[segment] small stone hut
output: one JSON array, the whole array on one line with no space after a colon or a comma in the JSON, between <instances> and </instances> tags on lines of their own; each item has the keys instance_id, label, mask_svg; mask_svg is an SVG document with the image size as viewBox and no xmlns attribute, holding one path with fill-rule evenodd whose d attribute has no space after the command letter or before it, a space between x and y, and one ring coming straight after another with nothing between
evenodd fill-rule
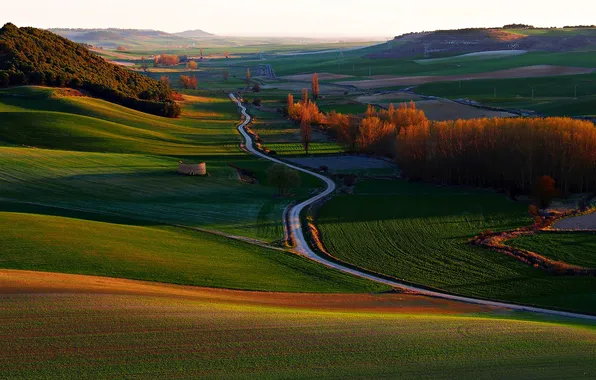
<instances>
[{"instance_id":1,"label":"small stone hut","mask_svg":"<svg viewBox=\"0 0 596 380\"><path fill-rule=\"evenodd\" d=\"M184 161L179 161L178 166L178 173L185 175L196 176L203 176L207 174L206 163L190 164L182 162Z\"/></svg>"}]
</instances>

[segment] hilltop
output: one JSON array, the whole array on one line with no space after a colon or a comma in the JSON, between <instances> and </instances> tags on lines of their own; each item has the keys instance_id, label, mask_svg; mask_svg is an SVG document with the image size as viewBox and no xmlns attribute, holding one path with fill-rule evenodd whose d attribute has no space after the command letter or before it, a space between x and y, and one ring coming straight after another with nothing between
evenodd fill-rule
<instances>
[{"instance_id":1,"label":"hilltop","mask_svg":"<svg viewBox=\"0 0 596 380\"><path fill-rule=\"evenodd\" d=\"M195 38L210 37L215 35L204 31L200 29L194 29L196 30L191 30L175 33L174 34L174 35L187 38Z\"/></svg>"},{"instance_id":2,"label":"hilltop","mask_svg":"<svg viewBox=\"0 0 596 380\"><path fill-rule=\"evenodd\" d=\"M195 41L191 38L196 38L213 37L213 34L200 30L193 30L176 33L168 33L163 31L147 29L129 29L107 28L81 29L53 28L55 29L48 29L52 32L76 42L87 44L110 49L122 46L126 48L152 48L170 46L181 46L192 45Z\"/></svg>"},{"instance_id":3,"label":"hilltop","mask_svg":"<svg viewBox=\"0 0 596 380\"><path fill-rule=\"evenodd\" d=\"M371 54L370 58L404 58L425 56L431 58L460 54L488 51L510 50L533 51L560 52L581 50L596 50L596 26L585 26L558 28L536 28L525 25L508 25L501 28L474 28L454 30L441 30L430 32L410 33L395 37L386 50Z\"/></svg>"},{"instance_id":4,"label":"hilltop","mask_svg":"<svg viewBox=\"0 0 596 380\"><path fill-rule=\"evenodd\" d=\"M79 89L103 99L121 104L128 107L162 116L175 117L180 113L179 106L173 101L170 89L164 84L145 76L117 66L90 52L85 46L78 44L51 32L30 27L18 28L9 22L0 31L0 87L23 85L43 85L55 87L69 87Z\"/></svg>"},{"instance_id":5,"label":"hilltop","mask_svg":"<svg viewBox=\"0 0 596 380\"><path fill-rule=\"evenodd\" d=\"M103 29L99 28L97 29L50 29L50 31L64 37L76 42L107 48L116 48L122 46L129 48L143 46L156 46L179 45L185 45L193 42L183 37L156 30L128 29L121 29L113 28Z\"/></svg>"}]
</instances>

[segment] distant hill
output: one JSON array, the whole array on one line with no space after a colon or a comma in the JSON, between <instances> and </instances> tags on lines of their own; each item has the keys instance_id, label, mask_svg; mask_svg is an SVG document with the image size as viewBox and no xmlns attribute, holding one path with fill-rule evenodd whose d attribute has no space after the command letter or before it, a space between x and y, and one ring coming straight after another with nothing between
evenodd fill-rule
<instances>
[{"instance_id":1,"label":"distant hill","mask_svg":"<svg viewBox=\"0 0 596 380\"><path fill-rule=\"evenodd\" d=\"M558 52L580 50L596 50L596 26L585 26L558 28L536 28L530 25L512 24L501 28L446 30L405 34L397 37L388 45L389 49L371 54L371 58L405 58L426 56L430 58L486 51L514 50Z\"/></svg>"},{"instance_id":2,"label":"distant hill","mask_svg":"<svg viewBox=\"0 0 596 380\"><path fill-rule=\"evenodd\" d=\"M181 108L173 101L171 91L163 83L110 63L89 51L86 47L48 31L29 27L19 28L9 22L0 31L0 87L23 85L40 85L78 88L100 98L142 111L163 116L174 117L179 114Z\"/></svg>"},{"instance_id":3,"label":"distant hill","mask_svg":"<svg viewBox=\"0 0 596 380\"><path fill-rule=\"evenodd\" d=\"M104 29L72 29L57 28L48 30L73 41L106 48L115 48L122 46L129 48L140 47L153 47L178 46L191 45L193 41L184 37L160 31L152 30L130 29L118 29L114 28Z\"/></svg>"},{"instance_id":4,"label":"distant hill","mask_svg":"<svg viewBox=\"0 0 596 380\"><path fill-rule=\"evenodd\" d=\"M174 33L174 35L187 38L194 38L211 37L215 35L199 29L195 29L197 30L190 30L177 33Z\"/></svg>"}]
</instances>

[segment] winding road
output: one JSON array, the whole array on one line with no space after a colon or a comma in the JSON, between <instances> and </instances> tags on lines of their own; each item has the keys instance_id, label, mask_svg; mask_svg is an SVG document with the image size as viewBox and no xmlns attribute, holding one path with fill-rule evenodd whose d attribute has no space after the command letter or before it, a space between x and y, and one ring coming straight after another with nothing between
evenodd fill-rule
<instances>
[{"instance_id":1,"label":"winding road","mask_svg":"<svg viewBox=\"0 0 596 380\"><path fill-rule=\"evenodd\" d=\"M473 298L455 295L421 288L403 283L397 280L390 280L357 270L332 261L318 255L311 249L305 238L301 224L300 215L303 209L333 193L336 188L334 181L322 175L269 156L257 150L250 135L246 132L245 127L251 122L251 118L246 109L234 94L229 94L230 99L237 104L244 118L243 122L238 126L238 130L244 138L246 150L256 156L294 169L318 178L326 184L327 188L319 194L293 207L289 213L288 222L295 244L295 251L304 256L316 262L345 273L364 278L393 287L423 295L455 301L507 309L517 311L529 312L571 318L596 321L596 316L547 309Z\"/></svg>"}]
</instances>

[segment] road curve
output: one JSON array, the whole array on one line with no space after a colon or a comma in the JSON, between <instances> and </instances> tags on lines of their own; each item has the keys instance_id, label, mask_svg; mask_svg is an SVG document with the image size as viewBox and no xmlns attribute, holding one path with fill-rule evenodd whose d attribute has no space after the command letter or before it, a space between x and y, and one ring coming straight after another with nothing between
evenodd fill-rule
<instances>
[{"instance_id":1,"label":"road curve","mask_svg":"<svg viewBox=\"0 0 596 380\"><path fill-rule=\"evenodd\" d=\"M245 128L251 121L251 117L238 99L233 94L229 94L230 99L237 104L244 118L243 122L238 126L238 130L244 138L246 150L256 156L294 169L318 178L326 183L327 188L321 193L293 207L290 211L288 218L291 233L294 239L296 252L316 262L343 272L390 286L428 296L455 301L490 306L518 311L530 312L549 315L596 321L596 316L540 308L460 296L425 289L402 283L397 280L391 280L375 276L340 264L326 259L318 255L311 249L304 236L300 219L300 215L303 209L333 193L336 187L334 181L322 175L269 156L257 150L254 146L251 136L246 132Z\"/></svg>"}]
</instances>

